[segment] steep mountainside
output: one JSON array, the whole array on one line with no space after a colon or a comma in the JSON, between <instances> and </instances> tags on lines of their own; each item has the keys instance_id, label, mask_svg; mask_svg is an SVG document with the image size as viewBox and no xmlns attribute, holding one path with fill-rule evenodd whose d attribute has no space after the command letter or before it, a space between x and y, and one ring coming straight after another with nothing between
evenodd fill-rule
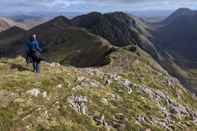
<instances>
[{"instance_id":1,"label":"steep mountainside","mask_svg":"<svg viewBox=\"0 0 197 131\"><path fill-rule=\"evenodd\" d=\"M135 17L132 17L122 12L118 12L103 14L96 12L94 12L89 14L76 17L71 20L73 25L85 28L89 31L93 33L101 36L110 41L113 45L121 47L124 46L129 45L133 45L133 46L137 45L149 52L156 55L156 51L155 51L154 47L150 41L152 37L149 28L144 22L139 19Z\"/></svg>"},{"instance_id":2,"label":"steep mountainside","mask_svg":"<svg viewBox=\"0 0 197 131\"><path fill-rule=\"evenodd\" d=\"M155 45L159 51L159 52L163 57L162 61L160 62L167 70L172 74L179 78L185 85L185 86L189 88L191 92L197 94L197 87L196 89L197 84L196 82L197 76L195 72L196 72L197 66L197 51L196 53L197 47L197 23L196 25L197 17L197 12L187 9L179 9L176 11L163 22L159 24L161 24L160 28L157 28L153 35L154 35L155 39Z\"/></svg>"},{"instance_id":3,"label":"steep mountainside","mask_svg":"<svg viewBox=\"0 0 197 131\"><path fill-rule=\"evenodd\" d=\"M164 71L151 57L142 51L139 52L141 56L126 50L128 49L120 49L110 55L111 64L100 68L86 68L82 69L62 66L56 63L42 63L42 71L39 77L30 71L30 67L25 67L25 62L23 58L11 59L0 59L0 66L0 130L6 131L15 130L40 131L40 130L53 131L91 131L95 130L112 131L128 131L132 130L136 131L143 130L159 131L170 130L184 130L195 131L197 128L197 100L186 91L177 80Z\"/></svg>"},{"instance_id":4,"label":"steep mountainside","mask_svg":"<svg viewBox=\"0 0 197 131\"><path fill-rule=\"evenodd\" d=\"M156 33L157 34L156 38L161 40L160 41L162 42L158 42L161 47L165 49L173 55L174 57L179 58L184 58L187 60L197 60L197 52L196 54L197 46L197 29L196 31L197 25L196 23L197 19L197 12L187 11L182 11L182 14L180 9L169 17L168 19L171 19L171 22L161 28L158 29ZM187 53L185 52L186 50L187 52ZM179 15L177 14L180 13Z\"/></svg>"},{"instance_id":5,"label":"steep mountainside","mask_svg":"<svg viewBox=\"0 0 197 131\"><path fill-rule=\"evenodd\" d=\"M113 49L111 44L106 40L100 37L90 33L88 31L75 27L69 26L70 24L69 20L64 17L58 17L50 21L40 25L24 33L26 34L21 38L22 37L17 37L14 41L8 41L3 39L2 40L2 44L0 44L0 48L5 49L4 57L12 57L23 54L24 52L24 42L28 36L32 34L32 33L36 33L41 41L44 49L43 53L46 59L46 60L59 62L63 64L69 64L77 66L89 66L106 64L107 60L107 56ZM0 36L8 36L10 40L10 35L7 34L13 31L12 30L11 28L10 30L0 33ZM17 33L17 31L13 32ZM6 45L6 49L5 47L4 45ZM10 50L10 48L12 49L14 50Z\"/></svg>"}]
</instances>

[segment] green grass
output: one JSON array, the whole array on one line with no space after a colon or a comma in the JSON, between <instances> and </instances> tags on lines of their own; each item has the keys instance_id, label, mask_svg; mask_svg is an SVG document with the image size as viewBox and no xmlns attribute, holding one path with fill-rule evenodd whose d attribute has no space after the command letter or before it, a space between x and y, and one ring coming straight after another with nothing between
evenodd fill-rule
<instances>
[{"instance_id":1,"label":"green grass","mask_svg":"<svg viewBox=\"0 0 197 131\"><path fill-rule=\"evenodd\" d=\"M147 96L140 93L139 94L138 87L133 88L133 92L129 95L127 89L121 86L118 81L114 80L113 79L111 85L106 85L104 81L103 76L107 74L118 74L123 79L127 79L139 85L145 85L154 90L159 90L166 94L178 103L191 108L197 110L196 100L193 99L183 88L178 86L174 88L169 87L167 84L163 83L169 76L165 71L161 70L159 66L155 64L151 57L140 51L140 56L135 52L130 52L125 49L121 49L110 56L111 60L110 64L100 68L83 69L71 67L72 66L64 67L65 66L52 67L44 62L42 65L42 70L40 76L38 76L31 72L31 67L27 67L23 58L9 59L0 59L0 71L2 72L0 75L0 90L6 90L16 94L17 96L15 100L10 102L8 107L0 108L0 130L9 131L12 129L24 129L28 131L99 131L104 131L108 129L102 125L97 125L96 121L94 121L94 117L99 117L104 116L107 123L112 126L111 131L116 130L123 125L124 127L124 131L128 131L132 130L136 131L143 129L149 128L154 131L164 130L161 126L156 123L152 124L148 122L137 124L136 119L140 116L144 116L146 119L155 118L163 119L163 115L160 111L160 105L158 105L156 101L152 100ZM75 112L69 105L67 98L70 96L85 96L88 98L87 109L87 114L85 115ZM90 84L76 90L77 85L83 83L76 80L83 76L88 82L95 81L99 83L99 87L95 87ZM179 122L187 122L183 125L189 124L190 128L196 130L196 125L191 122L189 117L188 119L177 120L173 119L174 123L173 128L179 130ZM36 97L30 95L26 92L34 88L35 89L39 89L41 93L47 92L47 96L45 99L41 94ZM175 96L178 91L181 97L179 99ZM102 99L106 99L108 104L103 103ZM62 89L57 86L62 84ZM166 106L164 103L162 106Z\"/></svg>"}]
</instances>

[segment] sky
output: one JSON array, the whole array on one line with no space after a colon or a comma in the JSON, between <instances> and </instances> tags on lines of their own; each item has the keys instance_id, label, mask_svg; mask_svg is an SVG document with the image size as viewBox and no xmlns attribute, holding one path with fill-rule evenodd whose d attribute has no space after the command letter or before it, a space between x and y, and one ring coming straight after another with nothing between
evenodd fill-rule
<instances>
[{"instance_id":1,"label":"sky","mask_svg":"<svg viewBox=\"0 0 197 131\"><path fill-rule=\"evenodd\" d=\"M1 9L0 13L3 14L12 14L29 13L29 12L33 13L37 13L58 12L83 12L98 11L102 12L121 11L125 11L129 12L136 11L140 11L161 10L174 10L178 8L184 7L186 8L197 9L197 0L0 0L0 9Z\"/></svg>"}]
</instances>

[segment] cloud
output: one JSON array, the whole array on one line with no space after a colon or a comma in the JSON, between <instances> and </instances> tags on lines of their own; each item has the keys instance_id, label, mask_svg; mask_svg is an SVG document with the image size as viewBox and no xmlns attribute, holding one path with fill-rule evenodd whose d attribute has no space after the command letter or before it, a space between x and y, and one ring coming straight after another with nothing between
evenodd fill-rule
<instances>
[{"instance_id":1,"label":"cloud","mask_svg":"<svg viewBox=\"0 0 197 131\"><path fill-rule=\"evenodd\" d=\"M62 11L69 12L77 12L98 11L103 11L103 12L119 10L124 11L135 11L156 10L174 10L181 7L184 7L196 9L197 7L197 1L195 0L11 0L0 0L0 5L1 13L15 13L36 12L64 12Z\"/></svg>"}]
</instances>

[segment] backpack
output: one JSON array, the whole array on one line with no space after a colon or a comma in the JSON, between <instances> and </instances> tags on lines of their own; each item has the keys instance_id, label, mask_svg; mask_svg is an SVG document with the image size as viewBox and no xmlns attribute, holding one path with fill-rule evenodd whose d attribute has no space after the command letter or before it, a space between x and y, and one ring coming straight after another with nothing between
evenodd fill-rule
<instances>
[{"instance_id":1,"label":"backpack","mask_svg":"<svg viewBox=\"0 0 197 131\"><path fill-rule=\"evenodd\" d=\"M31 56L33 60L33 61L40 62L42 60L41 53L38 51L34 49L31 51Z\"/></svg>"}]
</instances>

